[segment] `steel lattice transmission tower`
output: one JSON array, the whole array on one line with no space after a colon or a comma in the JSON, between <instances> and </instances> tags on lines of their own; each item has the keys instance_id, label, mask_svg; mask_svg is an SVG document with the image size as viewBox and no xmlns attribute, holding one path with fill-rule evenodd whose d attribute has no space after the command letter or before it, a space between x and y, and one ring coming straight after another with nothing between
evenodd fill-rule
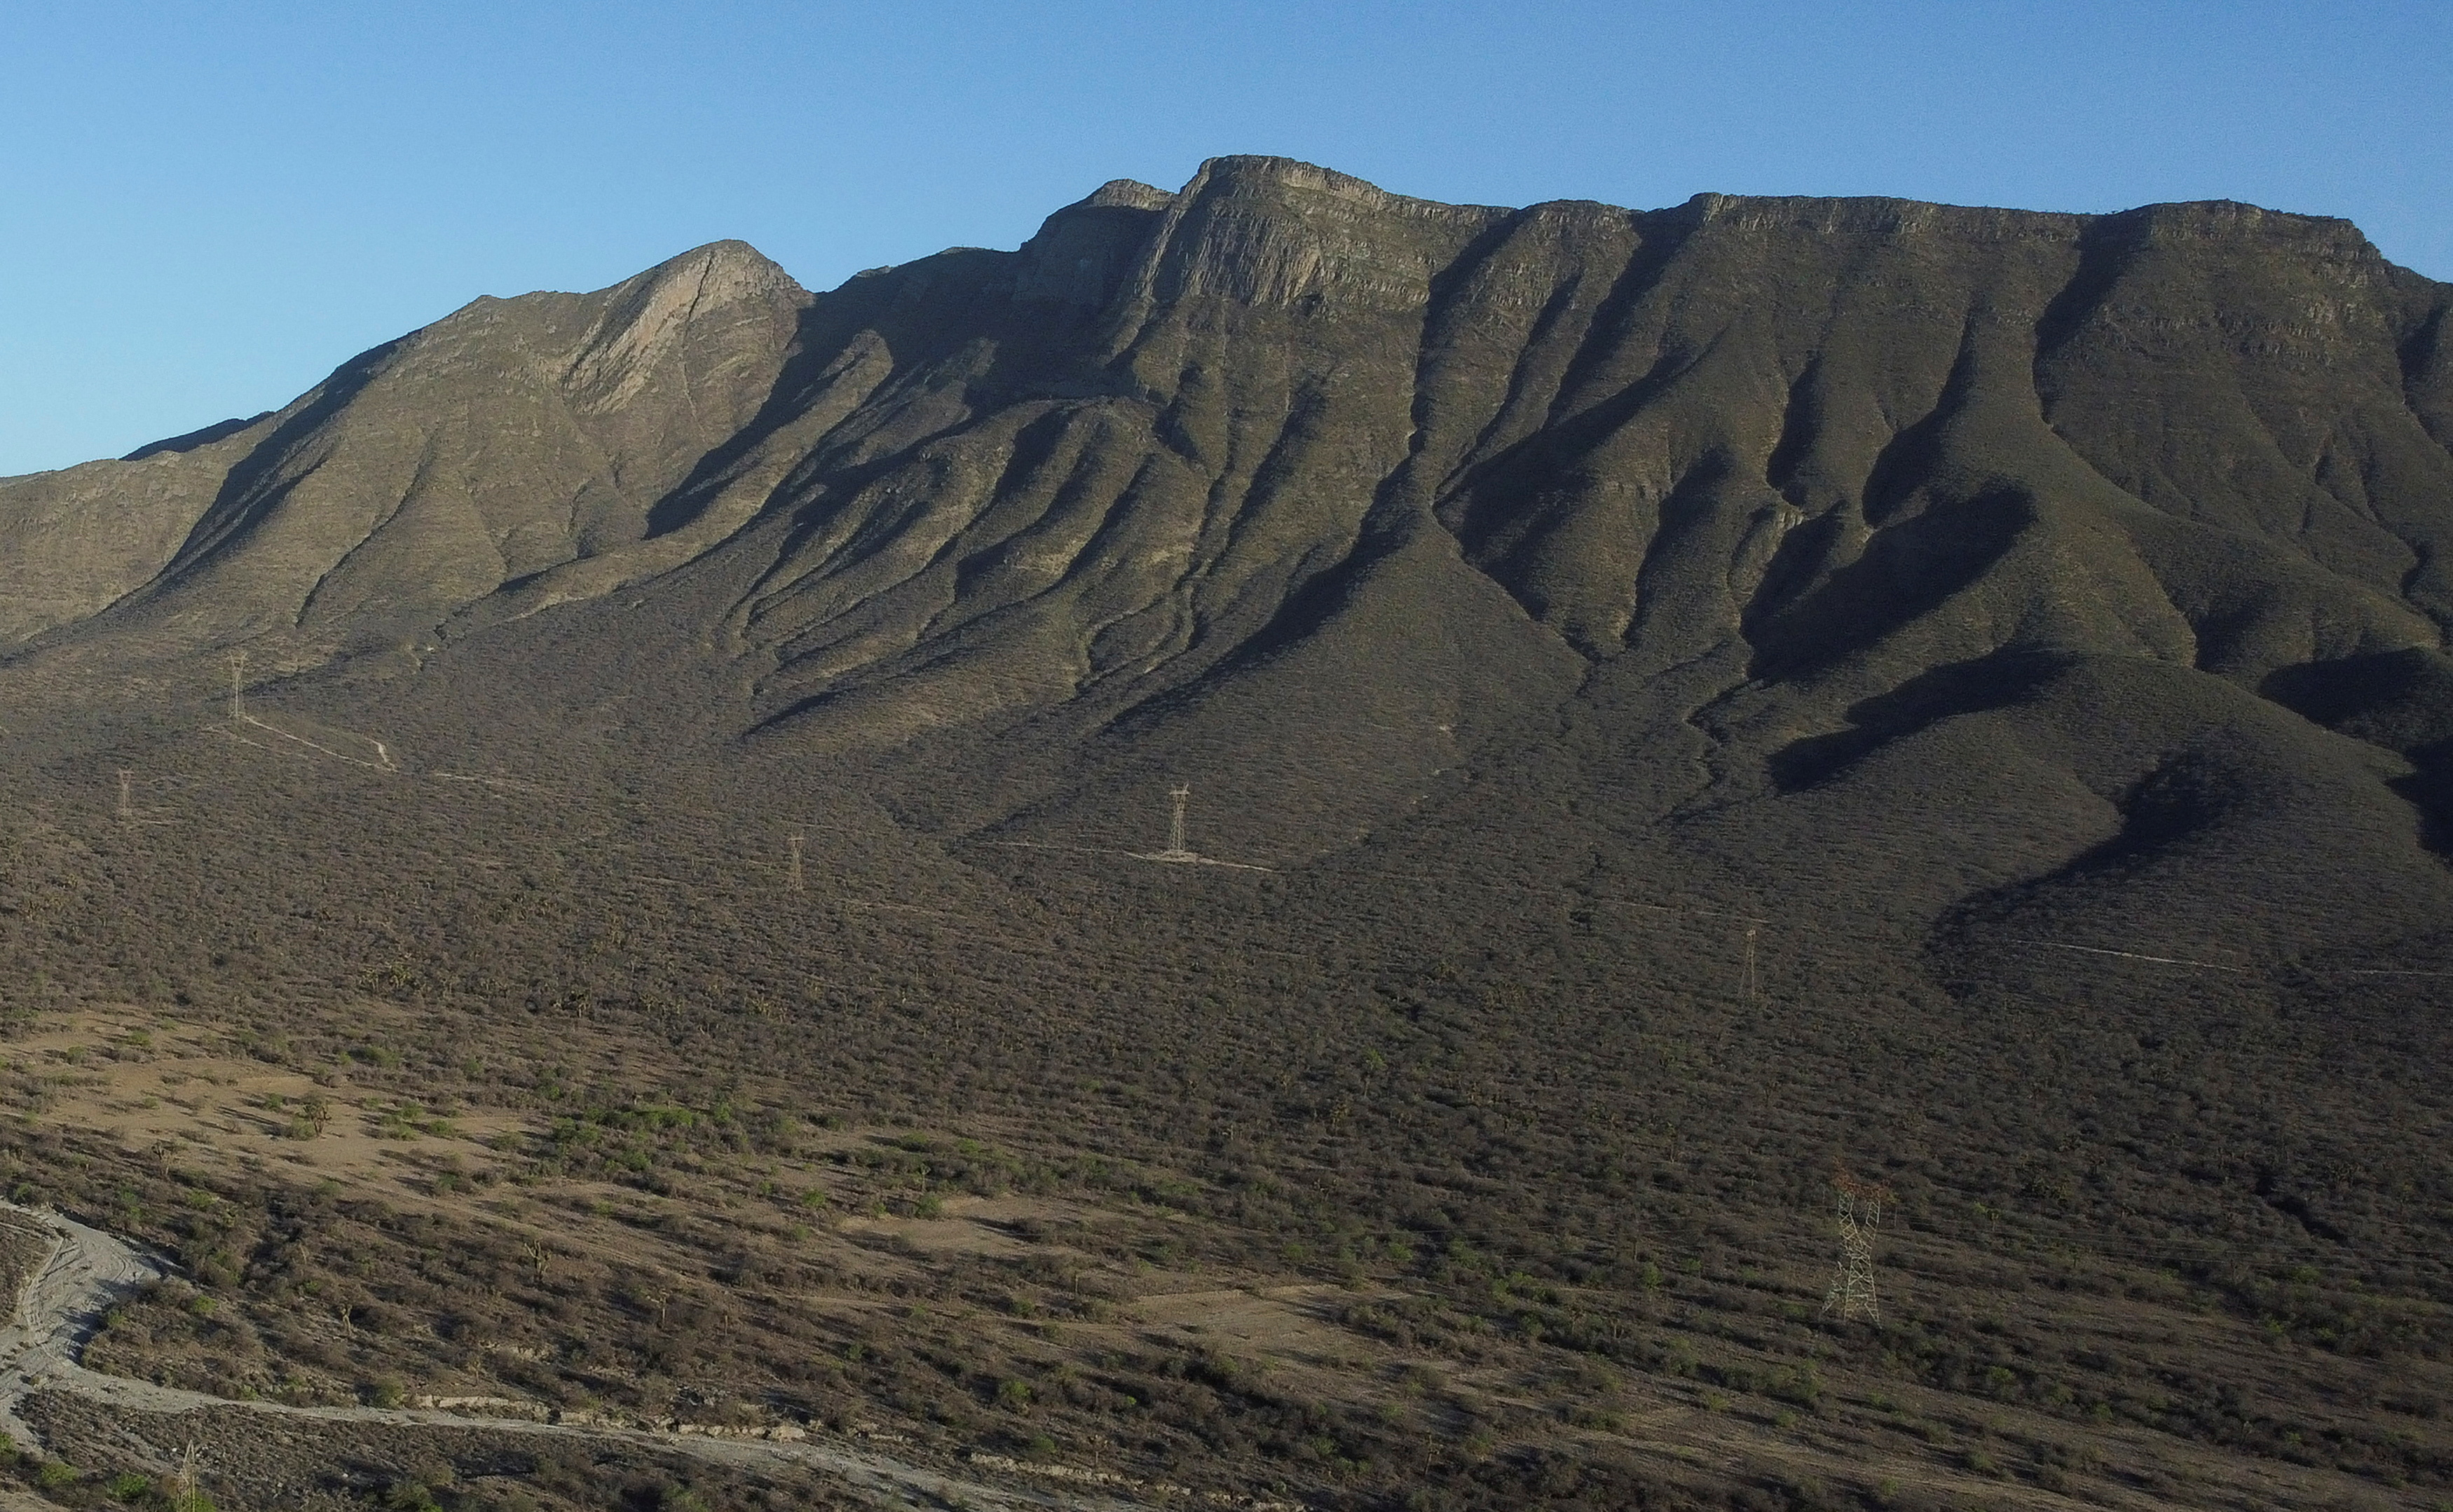
<instances>
[{"instance_id":1,"label":"steel lattice transmission tower","mask_svg":"<svg viewBox=\"0 0 2453 1512\"><path fill-rule=\"evenodd\" d=\"M1171 804L1171 817L1168 846L1163 854L1164 859L1172 860L1194 859L1187 845L1186 817L1190 789L1188 785L1177 785L1169 789Z\"/></svg>"},{"instance_id":2,"label":"steel lattice transmission tower","mask_svg":"<svg viewBox=\"0 0 2453 1512\"><path fill-rule=\"evenodd\" d=\"M186 1441L181 1454L179 1469L175 1478L178 1493L175 1503L180 1512L198 1512L206 1505L199 1481L200 1442L192 1436Z\"/></svg>"},{"instance_id":3,"label":"steel lattice transmission tower","mask_svg":"<svg viewBox=\"0 0 2453 1512\"><path fill-rule=\"evenodd\" d=\"M799 830L788 835L789 856L789 888L796 893L803 890L803 853L805 837Z\"/></svg>"},{"instance_id":4,"label":"steel lattice transmission tower","mask_svg":"<svg viewBox=\"0 0 2453 1512\"><path fill-rule=\"evenodd\" d=\"M1873 1251L1882 1208L1892 1200L1892 1192L1878 1184L1862 1182L1841 1169L1832 1176L1841 1255L1822 1312L1825 1317L1835 1313L1844 1321L1880 1322L1880 1306L1874 1279Z\"/></svg>"},{"instance_id":5,"label":"steel lattice transmission tower","mask_svg":"<svg viewBox=\"0 0 2453 1512\"><path fill-rule=\"evenodd\" d=\"M242 683L244 669L248 657L244 649L229 652L229 661L230 672L230 718L234 723L244 719L242 696Z\"/></svg>"},{"instance_id":6,"label":"steel lattice transmission tower","mask_svg":"<svg viewBox=\"0 0 2453 1512\"><path fill-rule=\"evenodd\" d=\"M132 770L121 767L117 770L118 786L117 817L124 822L132 819L131 787Z\"/></svg>"}]
</instances>

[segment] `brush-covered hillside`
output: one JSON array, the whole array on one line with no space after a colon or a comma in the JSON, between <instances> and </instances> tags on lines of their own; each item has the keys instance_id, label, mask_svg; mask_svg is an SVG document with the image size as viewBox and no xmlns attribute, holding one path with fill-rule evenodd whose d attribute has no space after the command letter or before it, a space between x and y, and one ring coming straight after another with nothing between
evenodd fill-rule
<instances>
[{"instance_id":1,"label":"brush-covered hillside","mask_svg":"<svg viewBox=\"0 0 2453 1512\"><path fill-rule=\"evenodd\" d=\"M877 1134L896 1155L1000 1140L1040 1162L1064 1214L995 1218L1014 1265L1117 1269L1083 1330L907 1316L871 1339L821 1304L775 1337L832 1340L823 1390L776 1361L722 1367L740 1392L801 1422L887 1411L940 1437L1362 1506L1713 1501L2281 1505L2453 1495L2445 1104L2433 1086L2453 985L2453 288L2387 264L2350 224L2215 202L2078 216L1875 200L1699 197L1674 209L1449 207L1280 158L1218 158L1176 193L1121 180L1057 212L1017 251L955 249L812 294L743 243L712 243L600 292L486 299L351 361L282 410L0 487L0 793L10 818L0 943L20 1013L150 1003L346 1060L350 1016L385 1003L458 1099L549 1128L535 1035L610 1036L599 1109L723 1095ZM1205 1268L1246 1288L1340 1284L1296 1343L1253 1343L1146 1434L1078 1380L1135 1349L1099 1332ZM1824 1319L1834 1163L1890 1184L1901 1298L1880 1321ZM914 1296L967 1297L927 1179L826 1243L894 1231ZM523 1389L620 1394L689 1372L670 1352L592 1377L588 1343ZM930 1346L1006 1359L997 1380L924 1389L875 1362ZM688 1183L512 1142L517 1159L689 1203ZM612 1282L572 1314L652 1354L651 1315ZM851 1284L720 1263L708 1285L775 1298ZM17 1157L50 1182L120 1159L100 1144ZM231 1268L270 1360L285 1293ZM1092 1241L1124 1201L1185 1227ZM1098 1389L1147 1405L1164 1349ZM1146 1166L1114 1187L1065 1161Z\"/></svg>"},{"instance_id":2,"label":"brush-covered hillside","mask_svg":"<svg viewBox=\"0 0 2453 1512\"><path fill-rule=\"evenodd\" d=\"M450 682L457 663L578 644L580 661L522 691L544 706L631 653L688 657L693 689L668 738L702 748L752 741L821 754L921 746L1012 784L965 820L1094 826L1116 795L1175 777L1238 795L1211 817L1213 840L1283 859L1321 854L1419 803L1437 776L1590 730L1614 765L1585 775L1603 825L1644 824L1759 887L1849 885L1918 912L2137 911L2266 960L2425 928L2453 900L2428 842L2446 822L2445 626L2453 623L2453 291L2385 264L2350 225L2213 203L2084 217L1868 201L1698 199L1654 213L1570 202L1514 211L1421 203L1281 159L1220 159L1176 195L1120 182L1058 213L1018 252L956 249L813 296L741 243L716 243L597 294L488 299L351 362L279 414L0 488L6 614L21 666L253 647L259 667ZM2271 893L2271 914L2217 900ZM1863 854L1877 830L1909 854Z\"/></svg>"}]
</instances>

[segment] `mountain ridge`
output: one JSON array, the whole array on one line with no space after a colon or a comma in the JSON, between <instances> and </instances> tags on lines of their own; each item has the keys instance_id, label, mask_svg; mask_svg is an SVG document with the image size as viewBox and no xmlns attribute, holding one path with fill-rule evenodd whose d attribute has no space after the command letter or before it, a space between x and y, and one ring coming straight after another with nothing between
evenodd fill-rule
<instances>
[{"instance_id":1,"label":"mountain ridge","mask_svg":"<svg viewBox=\"0 0 2453 1512\"><path fill-rule=\"evenodd\" d=\"M2051 740L2050 783L2095 819L1997 867L1988 885L2026 885L2118 842L2126 793L2223 724L2253 769L2303 772L2284 806L2345 815L2401 889L2443 903L2443 736L2320 737L2299 711L2363 732L2449 675L2453 290L2390 266L2347 223L2207 201L2090 216L1863 200L1700 195L1660 211L1566 201L1513 210L1413 200L1290 159L1218 158L1177 193L1119 180L1059 210L1013 252L956 249L809 294L744 243L711 243L598 293L483 300L356 360L280 413L190 448L80 478L88 517L129 468L161 470L113 567L18 601L19 673L130 645L174 656L248 646L290 675L340 659L373 677L446 677L459 645L522 633L537 614L580 615L585 646L662 639L708 690L668 738L978 765L983 743L1046 743L1016 807L961 822L1087 823L1107 789L1178 768L1264 786L1316 821L1309 838L1229 825L1238 842L1292 856L1370 828L1433 774L1502 753L1559 708L1602 706L1654 756L1641 823L1694 840L1745 807L1802 814L1958 726L2011 720L2089 729L2122 687L2167 686L2134 752L2105 766ZM58 473L0 485L0 532L59 543L25 526ZM2321 690L2333 666L2363 668L2351 704ZM2296 935L2346 926L2338 904Z\"/></svg>"},{"instance_id":2,"label":"mountain ridge","mask_svg":"<svg viewBox=\"0 0 2453 1512\"><path fill-rule=\"evenodd\" d=\"M2453 1489L2453 1199L2441 1067L2453 1058L2452 289L2389 266L2346 224L2210 201L2088 217L1856 199L1442 207L1286 159L1224 158L1177 191L1113 180L1007 251L957 248L811 293L742 243L710 243L606 289L483 300L354 359L282 410L0 487L0 991L25 1118L0 1123L9 1183L176 1254L182 1288L133 1299L95 1345L128 1373L237 1397L528 1403L607 1423L752 1423L902 1439L943 1458L1327 1508L1919 1508L2050 1501L2328 1511ZM1833 1311L1834 1198L1878 1184L1880 1313ZM133 1441L53 1397L26 1420L99 1468ZM521 1460L463 1458L413 1482L478 1504ZM280 1451L337 1506L375 1488L330 1476L344 1442ZM609 1461L582 1504L671 1499ZM214 1442L261 1457L234 1412Z\"/></svg>"}]
</instances>

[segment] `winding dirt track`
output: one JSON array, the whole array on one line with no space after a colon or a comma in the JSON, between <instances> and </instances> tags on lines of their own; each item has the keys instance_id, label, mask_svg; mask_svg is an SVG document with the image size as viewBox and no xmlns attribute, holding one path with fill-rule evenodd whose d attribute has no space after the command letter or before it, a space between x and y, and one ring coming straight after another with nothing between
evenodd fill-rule
<instances>
[{"instance_id":1,"label":"winding dirt track","mask_svg":"<svg viewBox=\"0 0 2453 1512\"><path fill-rule=\"evenodd\" d=\"M12 1314L0 1332L0 1430L30 1448L40 1441L16 1412L30 1392L63 1392L130 1410L160 1414L245 1411L329 1422L475 1428L503 1433L623 1442L722 1462L751 1465L786 1461L813 1465L840 1479L848 1488L887 1507L943 1507L950 1503L993 1508L1064 1508L1070 1512L1147 1512L1147 1504L1108 1497L992 1485L821 1440L760 1440L472 1416L438 1411L364 1407L313 1407L229 1400L92 1372L81 1364L81 1354L107 1309L146 1283L168 1275L168 1266L116 1237L54 1212L0 1202L0 1216L50 1233L51 1249L22 1288Z\"/></svg>"}]
</instances>

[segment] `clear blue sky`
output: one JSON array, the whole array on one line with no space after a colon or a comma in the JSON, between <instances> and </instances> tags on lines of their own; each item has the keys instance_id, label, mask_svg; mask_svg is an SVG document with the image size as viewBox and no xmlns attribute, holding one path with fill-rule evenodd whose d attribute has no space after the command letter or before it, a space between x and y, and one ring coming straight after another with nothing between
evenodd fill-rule
<instances>
[{"instance_id":1,"label":"clear blue sky","mask_svg":"<svg viewBox=\"0 0 2453 1512\"><path fill-rule=\"evenodd\" d=\"M1513 205L1566 196L1659 207L1699 192L1875 194L2082 211L2215 196L2355 218L2397 262L2453 280L2453 4L2445 0L1997 3L1993 0L1758 0L1754 3L1209 3L536 4L524 0L218 4L0 0L0 474L61 466L287 401L346 357L487 293L602 287L688 247L728 235L750 240L812 288L950 245L1017 246L1046 212L1114 176L1178 187L1207 155L1266 151L1314 160L1416 196Z\"/></svg>"}]
</instances>

